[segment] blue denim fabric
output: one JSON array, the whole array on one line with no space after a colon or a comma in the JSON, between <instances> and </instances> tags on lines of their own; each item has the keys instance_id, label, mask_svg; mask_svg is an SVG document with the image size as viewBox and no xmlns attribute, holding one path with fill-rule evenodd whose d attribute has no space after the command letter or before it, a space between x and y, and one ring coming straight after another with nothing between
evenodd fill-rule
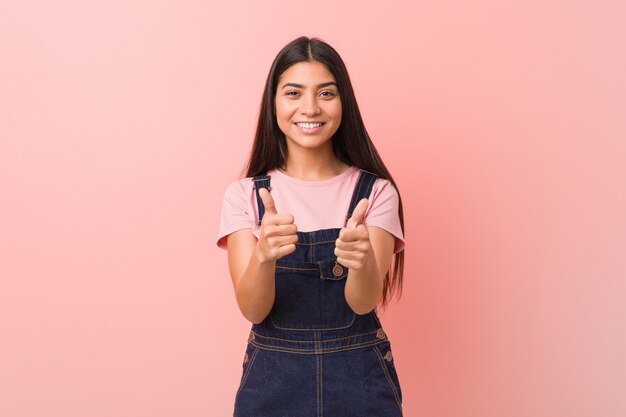
<instances>
[{"instance_id":1,"label":"blue denim fabric","mask_svg":"<svg viewBox=\"0 0 626 417\"><path fill-rule=\"evenodd\" d=\"M344 292L348 268L337 263L334 249L340 228L334 228L299 233L295 251L276 261L274 306L262 323L252 325L242 365L242 375L234 404L234 417L402 417L402 394L391 351L391 344L384 331L375 310L363 315L355 314L346 302ZM350 217L359 200L369 196L376 176L362 169L345 219ZM259 187L269 188L270 175L254 176L260 223L265 211L258 193Z\"/></svg>"}]
</instances>

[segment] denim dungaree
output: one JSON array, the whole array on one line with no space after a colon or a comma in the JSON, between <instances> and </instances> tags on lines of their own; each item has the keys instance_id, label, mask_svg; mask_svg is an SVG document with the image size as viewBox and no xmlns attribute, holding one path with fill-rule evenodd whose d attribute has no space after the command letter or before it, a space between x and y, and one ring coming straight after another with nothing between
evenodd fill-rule
<instances>
[{"instance_id":1,"label":"denim dungaree","mask_svg":"<svg viewBox=\"0 0 626 417\"><path fill-rule=\"evenodd\" d=\"M391 345L374 310L364 315L355 314L346 302L344 292L348 269L337 262L334 253L335 243L341 228L331 228L307 232L297 232L298 238L295 251L277 260L275 271L275 302L268 316L259 325L253 322L244 356L240 384L235 397L233 417L402 417L402 394L391 351ZM376 178L374 174L361 170L346 216L346 222L360 200L369 196ZM253 177L259 211L259 226L265 210L257 190L262 187L270 189L270 176L266 174ZM319 204L333 204L321 200Z\"/></svg>"}]
</instances>

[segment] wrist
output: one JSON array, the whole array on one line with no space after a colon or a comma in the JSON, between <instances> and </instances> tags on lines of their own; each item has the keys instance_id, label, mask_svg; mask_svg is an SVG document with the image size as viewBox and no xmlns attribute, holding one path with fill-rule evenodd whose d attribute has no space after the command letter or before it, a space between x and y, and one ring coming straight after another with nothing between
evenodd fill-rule
<instances>
[{"instance_id":1,"label":"wrist","mask_svg":"<svg viewBox=\"0 0 626 417\"><path fill-rule=\"evenodd\" d=\"M276 261L275 260L268 258L264 253L259 246L258 241L253 252L253 257L260 266L268 265L272 264Z\"/></svg>"}]
</instances>

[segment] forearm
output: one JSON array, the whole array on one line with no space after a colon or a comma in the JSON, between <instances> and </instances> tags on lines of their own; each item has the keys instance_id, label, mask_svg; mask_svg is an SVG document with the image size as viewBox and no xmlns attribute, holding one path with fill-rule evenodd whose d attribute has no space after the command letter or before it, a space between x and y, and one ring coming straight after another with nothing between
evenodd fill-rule
<instances>
[{"instance_id":1,"label":"forearm","mask_svg":"<svg viewBox=\"0 0 626 417\"><path fill-rule=\"evenodd\" d=\"M355 313L363 315L372 311L378 302L383 289L383 279L380 275L375 256L374 251L370 251L369 255L361 269L349 269L348 275L345 288L345 297L348 304Z\"/></svg>"},{"instance_id":2,"label":"forearm","mask_svg":"<svg viewBox=\"0 0 626 417\"><path fill-rule=\"evenodd\" d=\"M267 261L262 261L260 256L256 247L252 254L250 261L246 270L238 284L236 291L236 296L239 307L245 318L254 323L260 323L269 313L273 305L275 297L275 260Z\"/></svg>"}]
</instances>

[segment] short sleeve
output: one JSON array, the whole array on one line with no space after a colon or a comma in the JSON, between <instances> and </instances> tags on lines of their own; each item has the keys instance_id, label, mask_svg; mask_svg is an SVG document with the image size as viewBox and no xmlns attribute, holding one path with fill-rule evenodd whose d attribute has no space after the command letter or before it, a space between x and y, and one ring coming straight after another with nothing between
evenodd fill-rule
<instances>
[{"instance_id":1,"label":"short sleeve","mask_svg":"<svg viewBox=\"0 0 626 417\"><path fill-rule=\"evenodd\" d=\"M253 228L253 222L250 210L247 203L246 189L242 181L233 181L226 189L223 196L220 218L220 227L217 236L217 246L223 249L227 249L227 235L244 228Z\"/></svg>"},{"instance_id":2,"label":"short sleeve","mask_svg":"<svg viewBox=\"0 0 626 417\"><path fill-rule=\"evenodd\" d=\"M400 221L399 210L399 195L396 189L390 181L378 178L375 183L369 198L370 201L368 209L365 215L364 222L366 226L377 226L387 231L395 236L394 254L403 250L405 246L403 233Z\"/></svg>"}]
</instances>

